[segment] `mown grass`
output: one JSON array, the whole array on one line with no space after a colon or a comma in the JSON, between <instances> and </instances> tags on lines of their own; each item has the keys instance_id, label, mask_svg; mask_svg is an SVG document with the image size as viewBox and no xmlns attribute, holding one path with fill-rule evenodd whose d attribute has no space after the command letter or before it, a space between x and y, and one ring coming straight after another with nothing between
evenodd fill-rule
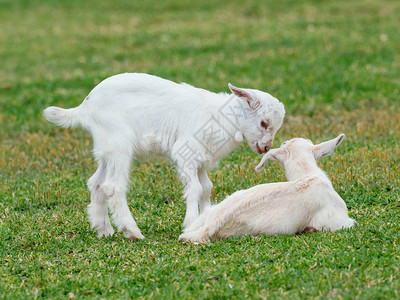
<instances>
[{"instance_id":1,"label":"mown grass","mask_svg":"<svg viewBox=\"0 0 400 300\"><path fill-rule=\"evenodd\" d=\"M232 298L294 298L393 299L399 297L400 285L399 271L400 117L399 102L400 54L400 3L396 1L198 1L9 1L0 1L0 140L0 294L2 298ZM188 245L177 241L184 214L181 187L172 165L163 160L134 164L129 205L146 239L132 243L119 234L100 240L89 226L85 210L90 198L85 183L95 169L89 135L81 130L63 130L43 121L41 111L48 105L75 107L99 81L113 74L127 71L150 73L215 91L227 91L227 83L267 90L285 103L288 117L276 138L276 144L298 135L319 142L345 132L346 139L333 156L321 161L321 165L331 178L336 189L345 200L357 225L351 230L310 235L236 238L204 245ZM285 180L283 170L273 161L261 175L253 170L260 158L244 145L226 158L210 175L214 184L213 201L217 202L237 190L261 183Z\"/></svg>"}]
</instances>

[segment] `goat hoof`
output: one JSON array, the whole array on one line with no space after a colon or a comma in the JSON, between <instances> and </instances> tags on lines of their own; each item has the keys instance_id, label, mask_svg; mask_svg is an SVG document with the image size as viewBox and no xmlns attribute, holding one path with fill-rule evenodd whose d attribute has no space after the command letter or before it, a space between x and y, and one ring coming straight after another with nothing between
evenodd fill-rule
<instances>
[{"instance_id":1,"label":"goat hoof","mask_svg":"<svg viewBox=\"0 0 400 300\"><path fill-rule=\"evenodd\" d=\"M140 235L130 236L127 238L130 239L132 241L140 240L145 238L141 233Z\"/></svg>"},{"instance_id":2,"label":"goat hoof","mask_svg":"<svg viewBox=\"0 0 400 300\"><path fill-rule=\"evenodd\" d=\"M98 238L112 236L114 233L114 231L112 227L110 226L93 226L92 228L96 229L98 237Z\"/></svg>"},{"instance_id":3,"label":"goat hoof","mask_svg":"<svg viewBox=\"0 0 400 300\"><path fill-rule=\"evenodd\" d=\"M124 236L132 241L144 239L145 237L141 234L140 230L130 230L126 228L122 229Z\"/></svg>"},{"instance_id":4,"label":"goat hoof","mask_svg":"<svg viewBox=\"0 0 400 300\"><path fill-rule=\"evenodd\" d=\"M105 237L112 236L114 234L114 230L110 230L112 231L108 231L98 232L98 238L100 238L104 236Z\"/></svg>"},{"instance_id":5,"label":"goat hoof","mask_svg":"<svg viewBox=\"0 0 400 300\"><path fill-rule=\"evenodd\" d=\"M313 227L307 227L301 232L304 233L313 233L317 232L317 229Z\"/></svg>"}]
</instances>

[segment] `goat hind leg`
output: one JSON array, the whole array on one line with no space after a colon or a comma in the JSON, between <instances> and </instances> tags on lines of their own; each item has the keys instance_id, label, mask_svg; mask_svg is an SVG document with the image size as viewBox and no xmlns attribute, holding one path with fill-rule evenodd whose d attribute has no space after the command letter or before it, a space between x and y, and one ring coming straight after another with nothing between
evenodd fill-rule
<instances>
[{"instance_id":1,"label":"goat hind leg","mask_svg":"<svg viewBox=\"0 0 400 300\"><path fill-rule=\"evenodd\" d=\"M108 204L112 215L112 218L119 231L123 231L125 236L126 237L132 240L143 239L144 237L141 232L132 216L127 203L126 196L129 181L130 157L119 153L107 159L107 169L105 182L104 182L102 187L104 192L109 198Z\"/></svg>"},{"instance_id":2,"label":"goat hind leg","mask_svg":"<svg viewBox=\"0 0 400 300\"><path fill-rule=\"evenodd\" d=\"M105 178L105 173L106 171L104 162L101 160L99 160L99 165L97 170L94 174L88 181L88 186L91 193L91 202L88 206L87 210L92 229L93 228L97 231L98 237L107 236L113 235L114 231L110 222L106 200L106 196L101 188L101 186Z\"/></svg>"}]
</instances>

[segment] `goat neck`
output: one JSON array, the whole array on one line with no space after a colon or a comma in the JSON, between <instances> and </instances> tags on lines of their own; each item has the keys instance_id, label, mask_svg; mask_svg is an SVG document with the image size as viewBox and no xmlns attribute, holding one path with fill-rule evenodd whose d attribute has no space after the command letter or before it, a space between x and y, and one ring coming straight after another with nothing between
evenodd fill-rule
<instances>
[{"instance_id":1,"label":"goat neck","mask_svg":"<svg viewBox=\"0 0 400 300\"><path fill-rule=\"evenodd\" d=\"M299 155L299 153L291 153L290 157L282 163L285 170L285 173L288 181L293 181L303 177L310 176L315 176L320 178L329 180L325 173L322 169L318 167L317 162L312 154L313 153L308 153Z\"/></svg>"}]
</instances>

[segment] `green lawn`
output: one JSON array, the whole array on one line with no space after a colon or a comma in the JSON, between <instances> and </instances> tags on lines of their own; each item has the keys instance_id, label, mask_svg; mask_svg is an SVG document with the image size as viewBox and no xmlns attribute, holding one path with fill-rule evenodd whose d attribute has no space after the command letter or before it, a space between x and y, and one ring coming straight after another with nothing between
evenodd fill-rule
<instances>
[{"instance_id":1,"label":"green lawn","mask_svg":"<svg viewBox=\"0 0 400 300\"><path fill-rule=\"evenodd\" d=\"M2 0L0 7L0 298L192 298L220 299L245 298L395 299L400 297L400 167L400 2L396 0L218 1L154 1L110 1ZM347 203L350 214L358 223L352 230L292 236L243 237L199 245L184 244L178 241L185 210L181 185L171 164L163 160L133 164L129 205L146 240L131 242L118 233L112 237L99 239L89 225L85 209L90 200L86 182L96 168L91 153L92 143L89 134L80 129L64 130L44 121L40 112L49 105L72 107L78 105L95 85L108 76L122 72L145 72L218 92L228 91L227 83L268 91L286 104L287 117L275 140L275 146L295 136L310 138L316 143L346 133L346 139L331 157L321 160L320 165L329 175L335 188ZM275 162L268 162L265 172L257 173L253 170L260 158L245 144L224 159L210 175L214 185L212 200L216 203L235 191L261 183L285 180L283 169Z\"/></svg>"}]
</instances>

